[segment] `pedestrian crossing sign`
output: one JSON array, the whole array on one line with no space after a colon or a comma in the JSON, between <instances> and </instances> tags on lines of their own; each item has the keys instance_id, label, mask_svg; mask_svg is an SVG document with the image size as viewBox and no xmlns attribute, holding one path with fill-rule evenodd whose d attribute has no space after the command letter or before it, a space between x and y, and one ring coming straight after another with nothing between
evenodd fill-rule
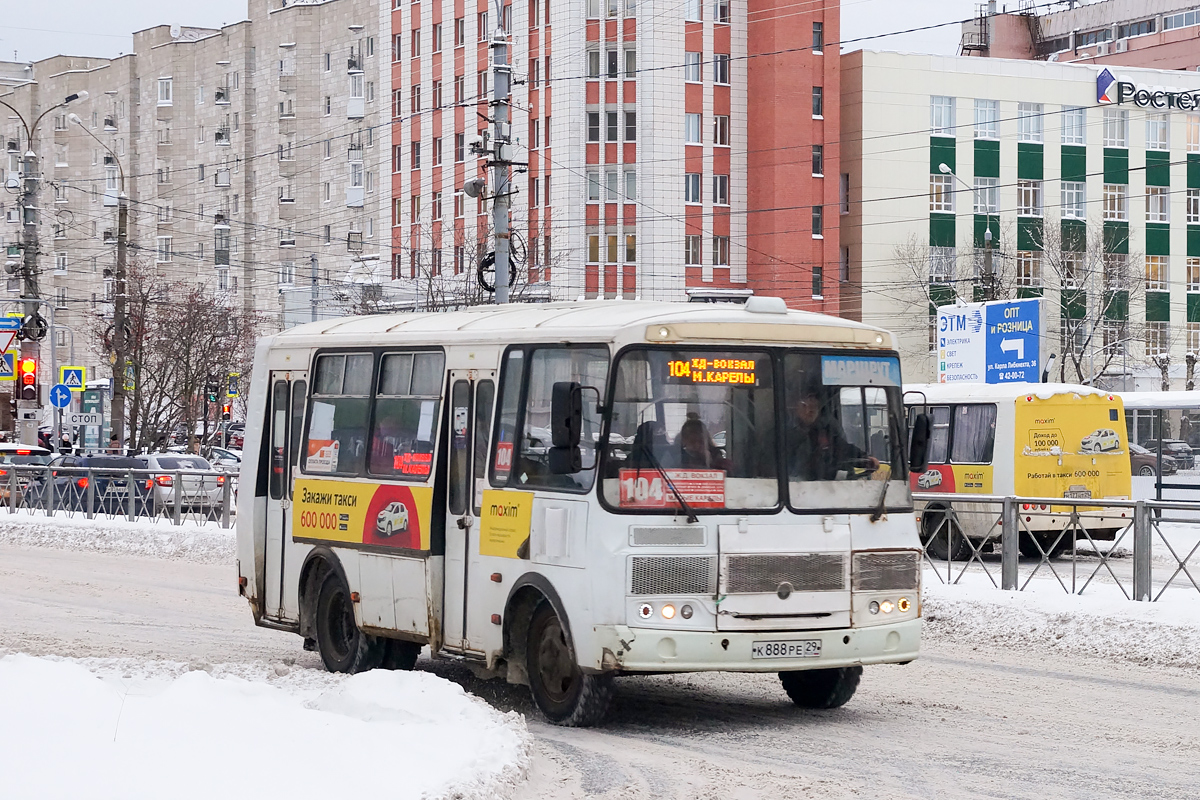
<instances>
[{"instance_id":1,"label":"pedestrian crossing sign","mask_svg":"<svg viewBox=\"0 0 1200 800\"><path fill-rule=\"evenodd\" d=\"M16 350L10 350L3 353L3 357L0 361L0 381L12 381L16 379L15 366L17 362L18 355Z\"/></svg>"},{"instance_id":2,"label":"pedestrian crossing sign","mask_svg":"<svg viewBox=\"0 0 1200 800\"><path fill-rule=\"evenodd\" d=\"M69 388L72 392L83 391L85 380L85 368L82 366L60 366L59 382Z\"/></svg>"}]
</instances>

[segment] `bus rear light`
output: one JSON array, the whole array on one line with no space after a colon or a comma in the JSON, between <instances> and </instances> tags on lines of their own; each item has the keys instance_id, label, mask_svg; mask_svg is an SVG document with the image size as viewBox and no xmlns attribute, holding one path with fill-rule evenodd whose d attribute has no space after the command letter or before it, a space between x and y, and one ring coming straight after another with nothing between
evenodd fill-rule
<instances>
[{"instance_id":1,"label":"bus rear light","mask_svg":"<svg viewBox=\"0 0 1200 800\"><path fill-rule=\"evenodd\" d=\"M0 476L5 476L8 474L8 470L0 469Z\"/></svg>"},{"instance_id":2,"label":"bus rear light","mask_svg":"<svg viewBox=\"0 0 1200 800\"><path fill-rule=\"evenodd\" d=\"M1022 504L1022 510L1026 510L1027 511L1031 509L1031 505L1027 503L1023 503L1025 504Z\"/></svg>"},{"instance_id":3,"label":"bus rear light","mask_svg":"<svg viewBox=\"0 0 1200 800\"><path fill-rule=\"evenodd\" d=\"M17 455L30 455L32 450L27 449L18 449L16 452Z\"/></svg>"},{"instance_id":4,"label":"bus rear light","mask_svg":"<svg viewBox=\"0 0 1200 800\"><path fill-rule=\"evenodd\" d=\"M225 475L218 475L216 479L217 486L223 486L225 482Z\"/></svg>"},{"instance_id":5,"label":"bus rear light","mask_svg":"<svg viewBox=\"0 0 1200 800\"><path fill-rule=\"evenodd\" d=\"M491 620L492 624L497 625L501 625L502 621L502 618L500 614L491 614Z\"/></svg>"}]
</instances>

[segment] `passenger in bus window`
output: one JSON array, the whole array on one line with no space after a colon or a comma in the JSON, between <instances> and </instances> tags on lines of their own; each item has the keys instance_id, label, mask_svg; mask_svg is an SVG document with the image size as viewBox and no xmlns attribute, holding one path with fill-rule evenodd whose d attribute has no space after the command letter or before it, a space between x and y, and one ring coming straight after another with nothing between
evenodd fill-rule
<instances>
[{"instance_id":1,"label":"passenger in bus window","mask_svg":"<svg viewBox=\"0 0 1200 800\"><path fill-rule=\"evenodd\" d=\"M791 406L793 428L789 433L791 444L789 456L789 477L798 480L833 480L851 476L856 462L869 474L879 467L879 460L846 439L842 427L812 390L801 393Z\"/></svg>"},{"instance_id":2,"label":"passenger in bus window","mask_svg":"<svg viewBox=\"0 0 1200 800\"><path fill-rule=\"evenodd\" d=\"M687 469L718 469L725 470L728 465L713 441L706 427L697 414L689 413L676 439L679 446L678 457L678 466Z\"/></svg>"},{"instance_id":3,"label":"passenger in bus window","mask_svg":"<svg viewBox=\"0 0 1200 800\"><path fill-rule=\"evenodd\" d=\"M395 470L394 457L396 453L401 431L399 422L396 418L388 416L380 416L377 420L369 457L369 471L374 474L392 474Z\"/></svg>"}]
</instances>

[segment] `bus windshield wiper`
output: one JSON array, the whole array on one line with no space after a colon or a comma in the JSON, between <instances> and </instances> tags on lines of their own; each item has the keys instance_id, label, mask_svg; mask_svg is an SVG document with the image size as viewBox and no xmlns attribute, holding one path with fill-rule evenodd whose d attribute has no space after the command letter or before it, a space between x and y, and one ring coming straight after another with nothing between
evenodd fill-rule
<instances>
[{"instance_id":1,"label":"bus windshield wiper","mask_svg":"<svg viewBox=\"0 0 1200 800\"><path fill-rule=\"evenodd\" d=\"M660 474L678 503L681 509L686 515L686 520L689 524L698 522L698 518L694 511L688 504L654 454L651 447L643 447L642 452L650 463L651 467L657 470Z\"/></svg>"}]
</instances>

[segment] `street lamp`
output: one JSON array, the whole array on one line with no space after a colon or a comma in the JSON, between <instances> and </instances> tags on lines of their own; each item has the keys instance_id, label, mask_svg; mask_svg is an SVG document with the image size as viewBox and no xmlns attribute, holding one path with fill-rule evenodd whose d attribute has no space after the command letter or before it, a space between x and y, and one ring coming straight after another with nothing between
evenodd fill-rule
<instances>
[{"instance_id":1,"label":"street lamp","mask_svg":"<svg viewBox=\"0 0 1200 800\"><path fill-rule=\"evenodd\" d=\"M38 285L39 269L38 265L37 196L41 180L37 173L37 156L33 150L35 134L42 119L48 114L77 101L86 101L90 95L86 90L65 96L61 102L51 106L36 117L31 125L14 106L0 99L0 104L16 115L24 130L28 148L22 158L22 177L18 203L22 226L23 264L20 268L24 282L22 297L24 316L22 331L21 358L40 359L40 339L45 336L48 327L38 311L38 305L42 302ZM18 399L21 428L20 440L32 444L37 442L38 414L39 404L37 400ZM29 81L26 85L34 85L37 81Z\"/></svg>"},{"instance_id":2,"label":"street lamp","mask_svg":"<svg viewBox=\"0 0 1200 800\"><path fill-rule=\"evenodd\" d=\"M993 270L992 249L992 236L990 220L985 223L984 240L984 254L983 279L984 300L995 300L995 275ZM970 186L951 169L946 163L942 162L938 166L939 171L943 174L949 175L974 194L974 204L977 209L983 205L979 203L978 188Z\"/></svg>"},{"instance_id":3,"label":"street lamp","mask_svg":"<svg viewBox=\"0 0 1200 800\"><path fill-rule=\"evenodd\" d=\"M103 148L112 158L118 169L119 181L117 246L113 299L113 325L112 344L115 357L113 365L112 404L110 418L112 435L117 437L118 447L123 446L124 438L125 396L128 343L125 336L126 322L126 306L128 198L125 191L125 177L120 159L112 149L86 127L82 119L73 113L68 116L69 121L77 125Z\"/></svg>"}]
</instances>

